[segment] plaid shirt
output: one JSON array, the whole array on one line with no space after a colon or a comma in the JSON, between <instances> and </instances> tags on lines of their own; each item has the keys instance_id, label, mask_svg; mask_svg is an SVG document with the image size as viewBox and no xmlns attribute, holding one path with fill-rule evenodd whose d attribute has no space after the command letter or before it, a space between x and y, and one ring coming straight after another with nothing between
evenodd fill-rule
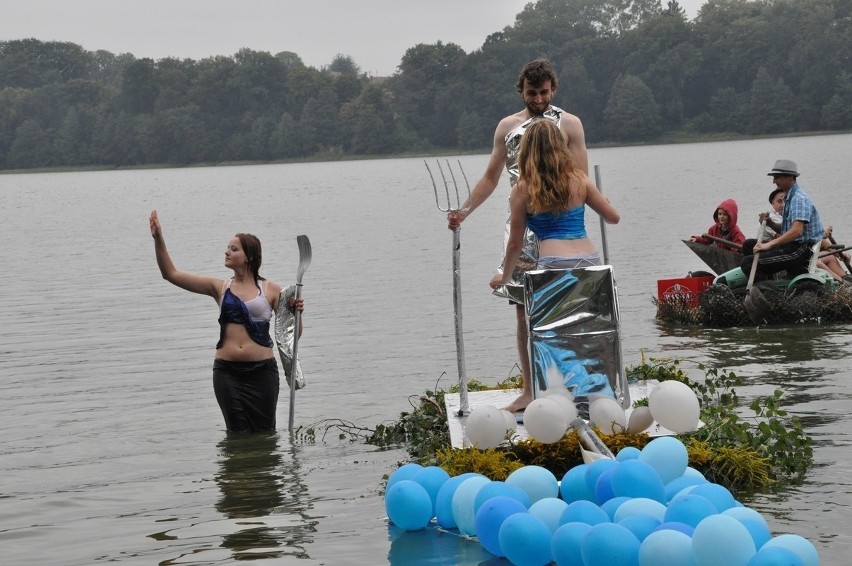
<instances>
[{"instance_id":1,"label":"plaid shirt","mask_svg":"<svg viewBox=\"0 0 852 566\"><path fill-rule=\"evenodd\" d=\"M791 228L794 221L801 221L805 224L802 236L795 241L799 242L807 242L814 243L823 239L824 229L817 210L809 196L795 182L785 196L781 234L785 233Z\"/></svg>"}]
</instances>

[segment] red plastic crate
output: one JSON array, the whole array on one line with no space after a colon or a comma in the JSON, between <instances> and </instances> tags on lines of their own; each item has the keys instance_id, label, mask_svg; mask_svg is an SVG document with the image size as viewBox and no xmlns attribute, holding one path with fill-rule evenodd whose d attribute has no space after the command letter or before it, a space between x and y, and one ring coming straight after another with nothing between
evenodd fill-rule
<instances>
[{"instance_id":1,"label":"red plastic crate","mask_svg":"<svg viewBox=\"0 0 852 566\"><path fill-rule=\"evenodd\" d=\"M696 307L701 293L713 284L714 276L696 277L658 280L658 300L662 301L666 300L670 300L675 297L681 297L688 302L690 307Z\"/></svg>"}]
</instances>

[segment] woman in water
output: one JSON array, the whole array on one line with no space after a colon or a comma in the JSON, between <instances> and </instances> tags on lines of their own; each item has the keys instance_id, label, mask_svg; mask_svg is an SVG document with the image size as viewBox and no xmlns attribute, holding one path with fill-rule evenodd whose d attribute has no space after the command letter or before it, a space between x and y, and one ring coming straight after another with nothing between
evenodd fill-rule
<instances>
[{"instance_id":1,"label":"woman in water","mask_svg":"<svg viewBox=\"0 0 852 566\"><path fill-rule=\"evenodd\" d=\"M561 132L552 121L538 120L528 127L521 141L519 153L519 178L512 190L510 198L510 232L503 263L503 270L494 275L490 282L492 288L508 283L521 251L526 226L540 239L538 269L570 269L600 264L600 257L593 243L587 236L584 219L586 204L608 223L614 224L620 221L620 214L600 192L590 178L575 163ZM533 399L531 378L524 378L523 393L505 409L511 412L523 410Z\"/></svg>"},{"instance_id":2,"label":"woman in water","mask_svg":"<svg viewBox=\"0 0 852 566\"><path fill-rule=\"evenodd\" d=\"M220 337L216 346L213 367L213 383L215 395L225 420L228 431L239 432L271 431L275 429L279 381L278 366L273 354L273 343L270 333L270 321L277 310L281 286L260 276L259 271L262 263L261 244L256 235L237 233L228 243L224 258L224 265L233 271L233 277L227 279L198 275L178 270L171 259L165 243L157 211L153 210L150 216L150 229L155 245L156 259L163 278L175 285L188 291L212 297L219 306ZM290 298L289 309L303 310L303 300Z\"/></svg>"}]
</instances>

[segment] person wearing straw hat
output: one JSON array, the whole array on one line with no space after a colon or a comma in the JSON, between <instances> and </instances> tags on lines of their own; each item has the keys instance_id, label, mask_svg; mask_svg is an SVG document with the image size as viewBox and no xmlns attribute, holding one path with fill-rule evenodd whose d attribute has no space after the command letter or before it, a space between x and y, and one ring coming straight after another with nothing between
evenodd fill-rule
<instances>
[{"instance_id":1,"label":"person wearing straw hat","mask_svg":"<svg viewBox=\"0 0 852 566\"><path fill-rule=\"evenodd\" d=\"M778 159L769 174L777 188L785 191L781 225L769 219L769 213L760 213L761 222L766 218L768 226L778 233L777 237L766 242L759 242L755 239L747 239L743 245L744 258L741 267L745 273L750 273L756 254L760 253L757 260L756 280L763 280L780 271L785 271L792 277L807 272L813 246L823 238L824 230L819 214L811 198L798 184L797 179L800 175L795 162L787 159Z\"/></svg>"},{"instance_id":2,"label":"person wearing straw hat","mask_svg":"<svg viewBox=\"0 0 852 566\"><path fill-rule=\"evenodd\" d=\"M176 268L166 246L158 213L154 209L149 216L150 231L153 238L157 263L163 279L185 290L212 297L219 306L220 334L213 361L213 382L214 392L229 432L261 432L275 430L279 382L278 366L273 355L273 341L270 335L270 322L274 313L278 311L281 286L259 275L262 259L260 239L251 234L239 233L230 239L225 250L224 265L233 271L233 277L226 279L193 274ZM291 297L288 301L289 309L303 312L304 300ZM296 331L301 333L301 325Z\"/></svg>"},{"instance_id":3,"label":"person wearing straw hat","mask_svg":"<svg viewBox=\"0 0 852 566\"><path fill-rule=\"evenodd\" d=\"M578 168L588 175L588 159L583 126L580 118L550 104L558 88L558 79L551 63L545 59L537 59L526 64L519 75L516 88L524 104L523 109L500 120L494 133L492 150L485 172L475 185L470 196L459 210L448 212L448 227L455 231L468 216L491 196L498 184L504 167L509 174L510 185L514 186L518 178L518 165L517 160L521 137L535 118L545 118L558 124ZM515 270L509 284L500 286L494 294L506 298L516 306L517 334L517 345L520 369L525 383L529 382L531 378L525 310L523 303L523 270L535 267L538 257L538 239L528 230L524 237L524 244L519 264ZM511 412L522 411L530 401L520 400L505 408ZM509 231L509 219L507 216L504 243L508 243Z\"/></svg>"}]
</instances>

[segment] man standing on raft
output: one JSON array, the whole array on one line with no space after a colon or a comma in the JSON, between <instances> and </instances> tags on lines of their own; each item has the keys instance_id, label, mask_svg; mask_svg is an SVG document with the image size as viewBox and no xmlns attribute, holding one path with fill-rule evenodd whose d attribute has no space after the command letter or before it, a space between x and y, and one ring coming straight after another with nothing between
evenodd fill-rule
<instances>
[{"instance_id":1,"label":"man standing on raft","mask_svg":"<svg viewBox=\"0 0 852 566\"><path fill-rule=\"evenodd\" d=\"M519 76L516 87L524 103L524 109L501 120L496 127L491 155L484 174L475 185L470 197L459 210L448 214L449 229L454 230L480 205L490 197L499 182L504 165L509 174L512 187L518 181L518 166L517 159L521 139L527 127L537 118L547 118L558 124L579 169L588 175L588 158L583 127L580 118L550 104L558 86L558 80L550 62L540 58L525 65ZM523 271L535 267L538 257L538 239L528 230L524 237L524 244L519 265L513 272L512 281L503 287L500 295L505 297L516 306L517 329L517 346L524 387L523 393L504 409L513 412L523 411L532 400L532 387L525 308L523 302Z\"/></svg>"}]
</instances>

